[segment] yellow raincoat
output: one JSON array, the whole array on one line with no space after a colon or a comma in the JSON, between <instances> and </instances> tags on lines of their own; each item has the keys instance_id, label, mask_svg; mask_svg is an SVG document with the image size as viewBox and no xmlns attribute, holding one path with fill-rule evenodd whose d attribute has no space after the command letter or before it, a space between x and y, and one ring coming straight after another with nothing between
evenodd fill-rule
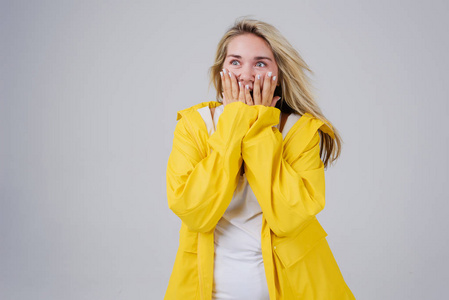
<instances>
[{"instance_id":1,"label":"yellow raincoat","mask_svg":"<svg viewBox=\"0 0 449 300\"><path fill-rule=\"evenodd\" d=\"M180 232L179 247L165 297L168 300L212 299L214 260L214 228L230 203L238 182L240 168L243 162L248 182L257 198L263 213L263 221L261 233L263 259L270 299L288 299L326 300L355 299L345 282L326 240L327 235L315 217L325 206L325 187L324 166L320 156L320 130L333 136L332 128L306 112L291 128L284 140L281 133L274 126L279 123L280 109L259 105L251 106L238 102L227 104L219 119L216 131L209 137L206 125L197 109L205 106L214 107L222 104L215 102L205 102L178 112L172 150L167 165L167 194L169 207L182 221Z\"/></svg>"}]
</instances>

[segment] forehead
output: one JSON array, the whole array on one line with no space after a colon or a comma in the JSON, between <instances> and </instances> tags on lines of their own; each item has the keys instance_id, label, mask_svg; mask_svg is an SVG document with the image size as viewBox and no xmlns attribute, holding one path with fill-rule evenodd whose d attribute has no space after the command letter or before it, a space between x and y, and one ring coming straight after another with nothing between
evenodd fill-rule
<instances>
[{"instance_id":1,"label":"forehead","mask_svg":"<svg viewBox=\"0 0 449 300\"><path fill-rule=\"evenodd\" d=\"M231 54L250 57L257 56L266 56L272 58L274 58L270 47L265 40L260 37L253 34L244 34L232 38L228 45L227 50L227 55Z\"/></svg>"}]
</instances>

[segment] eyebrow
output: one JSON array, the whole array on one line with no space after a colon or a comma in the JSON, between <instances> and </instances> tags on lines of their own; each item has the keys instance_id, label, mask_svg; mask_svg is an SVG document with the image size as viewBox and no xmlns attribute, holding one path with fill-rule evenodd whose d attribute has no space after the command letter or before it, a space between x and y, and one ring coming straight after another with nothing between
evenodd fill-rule
<instances>
[{"instance_id":1,"label":"eyebrow","mask_svg":"<svg viewBox=\"0 0 449 300\"><path fill-rule=\"evenodd\" d=\"M258 56L253 58L256 60L263 60L263 59L267 60L272 61L272 59L268 57L262 56ZM240 55L230 54L226 56L228 57L232 57L240 59L243 58Z\"/></svg>"}]
</instances>

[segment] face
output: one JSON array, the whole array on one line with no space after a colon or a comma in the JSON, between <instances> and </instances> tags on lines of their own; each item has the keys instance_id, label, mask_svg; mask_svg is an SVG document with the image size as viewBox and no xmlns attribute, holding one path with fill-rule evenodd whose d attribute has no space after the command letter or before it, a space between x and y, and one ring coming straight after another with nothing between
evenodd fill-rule
<instances>
[{"instance_id":1,"label":"face","mask_svg":"<svg viewBox=\"0 0 449 300\"><path fill-rule=\"evenodd\" d=\"M253 34L244 34L235 37L229 42L226 57L223 66L234 74L239 82L242 82L243 86L249 85L252 92L254 81L257 75L261 75L261 79L267 72L272 72L272 76L278 76L278 68L273 53L267 43L261 38Z\"/></svg>"}]
</instances>

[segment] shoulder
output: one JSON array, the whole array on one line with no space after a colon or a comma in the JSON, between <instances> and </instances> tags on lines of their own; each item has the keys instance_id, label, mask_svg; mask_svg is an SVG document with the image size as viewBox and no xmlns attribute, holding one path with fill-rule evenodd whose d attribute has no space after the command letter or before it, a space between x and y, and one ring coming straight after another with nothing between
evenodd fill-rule
<instances>
[{"instance_id":1,"label":"shoulder","mask_svg":"<svg viewBox=\"0 0 449 300\"><path fill-rule=\"evenodd\" d=\"M303 115L295 114L291 115L288 120L285 129L287 129L287 126L291 126L289 131L284 138L284 142L286 143L287 151L291 151L296 153L305 151L311 147L319 144L321 139L320 135L320 131L324 133L329 134L332 138L334 135L333 130L330 124L325 122L309 113L304 113Z\"/></svg>"},{"instance_id":2,"label":"shoulder","mask_svg":"<svg viewBox=\"0 0 449 300\"><path fill-rule=\"evenodd\" d=\"M185 136L193 138L197 141L200 140L204 140L205 136L208 136L208 131L206 125L205 127L205 116L209 116L206 119L211 119L211 113L209 112L209 108L214 108L219 107L222 103L215 101L211 101L207 102L203 102L181 110L177 112L177 124L175 130L175 135Z\"/></svg>"},{"instance_id":3,"label":"shoulder","mask_svg":"<svg viewBox=\"0 0 449 300\"><path fill-rule=\"evenodd\" d=\"M310 134L315 134L319 130L330 135L334 139L334 132L331 124L327 120L323 120L307 112L302 115L294 113L289 119L295 120L295 122L291 129L293 131L298 131L307 132Z\"/></svg>"},{"instance_id":4,"label":"shoulder","mask_svg":"<svg viewBox=\"0 0 449 300\"><path fill-rule=\"evenodd\" d=\"M218 106L222 105L220 102L216 101L210 101L206 102L202 102L198 104L192 106L181 110L177 112L177 120L181 120L180 119L193 113L199 109L209 106L207 107L211 108L211 110Z\"/></svg>"}]
</instances>

